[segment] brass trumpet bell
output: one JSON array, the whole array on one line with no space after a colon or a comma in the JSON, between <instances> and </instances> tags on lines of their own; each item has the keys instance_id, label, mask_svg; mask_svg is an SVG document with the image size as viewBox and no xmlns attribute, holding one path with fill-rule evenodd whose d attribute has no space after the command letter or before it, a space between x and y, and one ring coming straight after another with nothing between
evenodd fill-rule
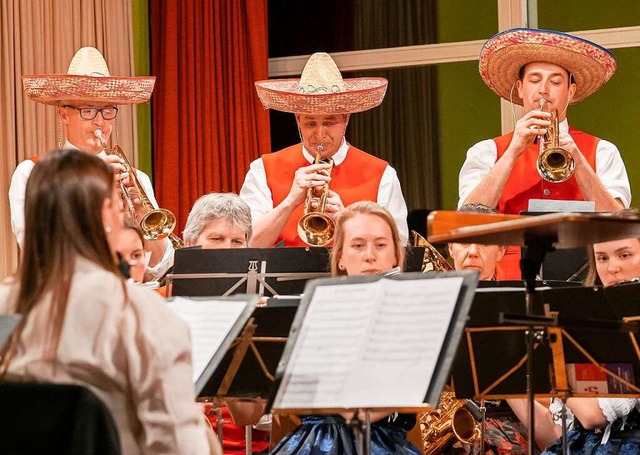
<instances>
[{"instance_id":1,"label":"brass trumpet bell","mask_svg":"<svg viewBox=\"0 0 640 455\"><path fill-rule=\"evenodd\" d=\"M558 110L552 111L551 124L543 138L543 151L538 157L536 165L539 175L545 180L551 183L561 183L567 181L573 174L575 170L575 161L572 155L565 149L559 146L559 127ZM544 110L544 106L548 103L542 98L540 101L541 109Z\"/></svg>"},{"instance_id":2,"label":"brass trumpet bell","mask_svg":"<svg viewBox=\"0 0 640 455\"><path fill-rule=\"evenodd\" d=\"M297 232L302 241L311 246L325 246L333 240L335 232L335 223L333 219L325 213L326 209L329 188L329 184L325 183L319 191L313 188L308 188L305 199L303 216L300 219L297 226ZM322 159L320 153L324 148L324 144L317 144L317 152L314 164L325 163L330 163L333 167L333 160L329 159ZM317 200L317 207L314 209L311 204ZM332 169L328 169L327 175L330 175Z\"/></svg>"},{"instance_id":3,"label":"brass trumpet bell","mask_svg":"<svg viewBox=\"0 0 640 455\"><path fill-rule=\"evenodd\" d=\"M324 246L330 243L333 239L335 232L335 222L326 214L318 212L310 212L305 215L299 220L298 227L298 233L301 239L307 244L311 246Z\"/></svg>"}]
</instances>

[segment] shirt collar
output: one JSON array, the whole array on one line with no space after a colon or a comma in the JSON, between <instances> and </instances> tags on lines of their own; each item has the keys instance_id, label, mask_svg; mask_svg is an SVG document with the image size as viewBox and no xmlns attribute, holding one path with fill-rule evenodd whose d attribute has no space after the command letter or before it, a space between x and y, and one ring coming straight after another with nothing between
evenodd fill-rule
<instances>
[{"instance_id":1,"label":"shirt collar","mask_svg":"<svg viewBox=\"0 0 640 455\"><path fill-rule=\"evenodd\" d=\"M569 129L568 120L566 117L562 122L559 123L559 128L560 132L564 133L568 133Z\"/></svg>"},{"instance_id":2,"label":"shirt collar","mask_svg":"<svg viewBox=\"0 0 640 455\"><path fill-rule=\"evenodd\" d=\"M349 145L343 136L341 145L335 154L331 157L333 160L335 166L340 165L346 158L347 153ZM307 161L311 164L315 161L315 156L310 153L305 147L302 143L302 151L304 156Z\"/></svg>"}]
</instances>

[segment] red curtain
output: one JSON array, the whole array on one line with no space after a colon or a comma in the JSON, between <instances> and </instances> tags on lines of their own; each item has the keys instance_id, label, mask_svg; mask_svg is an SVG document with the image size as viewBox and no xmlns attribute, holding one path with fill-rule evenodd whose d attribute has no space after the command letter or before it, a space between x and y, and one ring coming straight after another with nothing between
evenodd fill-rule
<instances>
[{"instance_id":1,"label":"red curtain","mask_svg":"<svg viewBox=\"0 0 640 455\"><path fill-rule=\"evenodd\" d=\"M254 81L268 78L267 11L267 0L150 0L150 14L152 73L158 77L152 100L154 155L154 185L159 205L175 213L181 233L191 206L198 197L209 192L238 192L251 162L262 154L270 152L269 113L262 108L255 92Z\"/></svg>"}]
</instances>

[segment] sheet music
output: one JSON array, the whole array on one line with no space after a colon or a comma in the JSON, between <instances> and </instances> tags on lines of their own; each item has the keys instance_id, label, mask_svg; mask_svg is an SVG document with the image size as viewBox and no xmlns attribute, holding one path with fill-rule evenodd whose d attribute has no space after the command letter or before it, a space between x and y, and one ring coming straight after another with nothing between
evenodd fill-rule
<instances>
[{"instance_id":1,"label":"sheet music","mask_svg":"<svg viewBox=\"0 0 640 455\"><path fill-rule=\"evenodd\" d=\"M167 301L168 305L189 327L192 344L193 377L194 384L200 376L231 330L246 307L248 302L240 301L206 300L194 300L180 297L176 297L171 301Z\"/></svg>"},{"instance_id":2,"label":"sheet music","mask_svg":"<svg viewBox=\"0 0 640 455\"><path fill-rule=\"evenodd\" d=\"M314 408L395 407L420 405L426 393L463 283L462 277L407 280L384 279L369 283L317 286L286 370L276 403L275 408Z\"/></svg>"}]
</instances>

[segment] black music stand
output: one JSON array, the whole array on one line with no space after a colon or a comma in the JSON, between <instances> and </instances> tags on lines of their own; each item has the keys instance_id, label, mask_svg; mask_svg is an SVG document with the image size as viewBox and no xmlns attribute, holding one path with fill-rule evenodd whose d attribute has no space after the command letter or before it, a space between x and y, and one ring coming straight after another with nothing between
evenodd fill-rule
<instances>
[{"instance_id":1,"label":"black music stand","mask_svg":"<svg viewBox=\"0 0 640 455\"><path fill-rule=\"evenodd\" d=\"M598 396L578 392L568 387L561 371L564 367L561 361L553 356L554 350L562 346L562 352L558 353L568 363L592 363L590 359L596 359L601 364L615 364L626 363L632 366L636 382L640 384L640 352L636 350L631 331L638 327L630 323L640 312L636 302L640 284L628 284L605 289L580 287L538 289L534 297L533 313L537 315L553 317L554 323L547 329L551 331L534 347L535 383L535 395L565 399L570 396ZM526 382L524 363L526 358L525 325L506 326L501 323L502 315L522 314L525 308L524 289L483 288L476 291L465 330L465 340L460 344L453 367L453 375L457 396L478 399L498 399L522 397ZM495 355L495 346L500 346L500 356ZM481 367L490 364L490 369Z\"/></svg>"},{"instance_id":2,"label":"black music stand","mask_svg":"<svg viewBox=\"0 0 640 455\"><path fill-rule=\"evenodd\" d=\"M359 447L363 453L370 454L370 412L374 410L408 412L425 411L424 403L436 404L445 385L477 281L477 274L473 272L446 272L438 274L409 273L386 277L376 276L345 277L312 281L308 283L277 373L278 392L267 406L299 414L353 412L359 428ZM418 355L422 366L424 358L429 358L433 368L416 375L422 391L419 398L394 404L390 403L403 386L389 385L387 377L383 378L385 393L374 394L374 400L384 405L356 403L360 398L353 398L349 388L365 388L357 394L371 397L370 389L381 385L364 384L354 377L354 372L361 374L358 368L365 364L376 371L391 374L403 364L392 362L400 359L388 355L384 348L386 343L400 345L396 350L412 359L417 349L426 352ZM337 349L351 349L347 356L356 355L356 361L346 363L349 370L332 371L339 359L333 355L330 368L315 342L323 339L321 351L333 352ZM411 280L436 280L429 289L440 287L445 298L453 300L444 317L441 313L433 313L442 310L442 296L436 296L437 292L427 293L415 292L416 287L408 288ZM433 318L443 317L446 322L440 326L442 337L424 341L423 337L429 338L432 332L421 322ZM344 389L326 392L336 375L344 380ZM345 308L350 305L358 309L337 313L327 303ZM397 294L399 287L395 281L403 281L404 290L412 295ZM393 324L407 328L400 335ZM364 421L357 419L360 412L364 413ZM313 351L317 354L311 357L304 354ZM325 381L324 375L332 375L331 379ZM340 369L346 362L341 358ZM456 294L446 294L450 289ZM355 313L366 318L354 317Z\"/></svg>"},{"instance_id":3,"label":"black music stand","mask_svg":"<svg viewBox=\"0 0 640 455\"><path fill-rule=\"evenodd\" d=\"M553 251L557 248L571 248L600 242L633 237L640 237L640 219L623 218L611 213L586 214L564 213L552 214L535 217L525 217L513 215L472 214L442 211L430 214L428 222L429 242L458 242L507 245L518 245L526 247L525 252L520 262L522 276L526 283L525 306L525 313L511 318L505 318L502 322L526 325L527 355L527 396L529 404L528 427L529 453L533 454L535 442L534 435L534 345L541 335L539 327L548 327L555 322L550 318L533 314L533 305L536 275L541 266L547 252Z\"/></svg>"},{"instance_id":4,"label":"black music stand","mask_svg":"<svg viewBox=\"0 0 640 455\"><path fill-rule=\"evenodd\" d=\"M284 295L301 294L307 279L329 276L329 250L325 248L243 248L241 249L192 249L176 250L173 273L168 275L168 281L173 283L172 295L181 296L226 296L240 293L266 295Z\"/></svg>"},{"instance_id":5,"label":"black music stand","mask_svg":"<svg viewBox=\"0 0 640 455\"><path fill-rule=\"evenodd\" d=\"M231 398L247 402L267 401L274 391L274 383L276 370L284 349L286 340L299 305L300 298L289 297L285 299L277 298L270 299L265 306L255 306L240 330L234 330L234 336L231 343L226 343L221 347L205 372L198 381L198 397L218 408L224 405L226 400ZM252 422L245 426L245 435L246 453L250 455L252 443ZM220 415L218 429L221 441L222 437ZM236 417L230 409L234 422Z\"/></svg>"},{"instance_id":6,"label":"black music stand","mask_svg":"<svg viewBox=\"0 0 640 455\"><path fill-rule=\"evenodd\" d=\"M329 249L320 247L304 247L302 248L266 248L212 249L188 248L176 250L173 272L167 275L167 282L173 285L172 296L225 296L241 293L271 296L276 295L298 295L302 293L307 279L330 277ZM421 271L424 247L411 247L407 249L405 271Z\"/></svg>"},{"instance_id":7,"label":"black music stand","mask_svg":"<svg viewBox=\"0 0 640 455\"><path fill-rule=\"evenodd\" d=\"M270 299L265 306L255 307L245 325L232 344L228 346L216 368L199 390L199 397L237 398L245 400L268 399L273 391L276 371L283 352L291 326L299 306L300 298L289 298L287 299Z\"/></svg>"}]
</instances>

